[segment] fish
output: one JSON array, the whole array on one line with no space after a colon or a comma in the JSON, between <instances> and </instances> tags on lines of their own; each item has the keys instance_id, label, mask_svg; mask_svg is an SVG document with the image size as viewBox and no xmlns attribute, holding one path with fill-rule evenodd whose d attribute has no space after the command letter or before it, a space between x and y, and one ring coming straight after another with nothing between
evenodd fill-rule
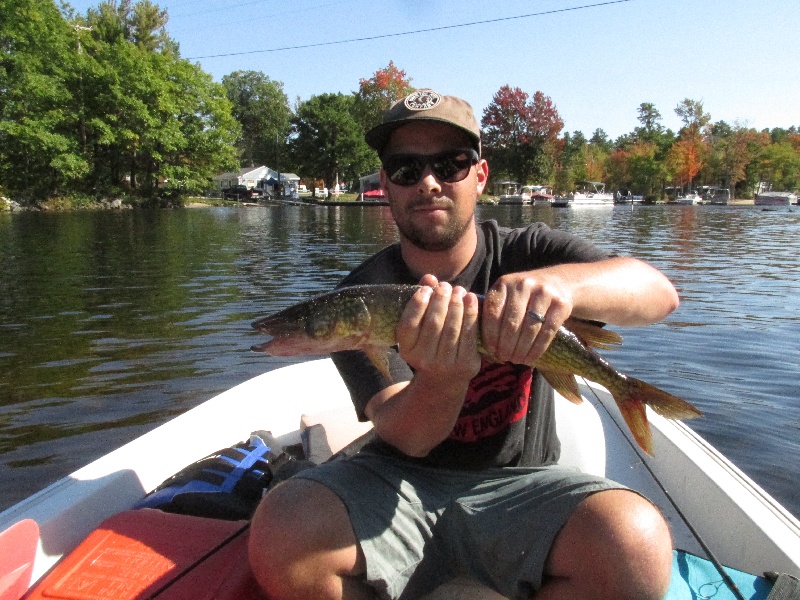
<instances>
[{"instance_id":1,"label":"fish","mask_svg":"<svg viewBox=\"0 0 800 600\"><path fill-rule=\"evenodd\" d=\"M253 329L272 337L267 342L252 346L252 350L279 356L321 355L346 350L362 350L389 380L387 350L397 344L395 332L405 305L421 286L396 284L372 284L344 287L319 295L252 322ZM687 419L700 416L701 412L688 402L650 384L619 372L593 349L612 349L622 343L622 337L617 333L586 321L570 318L558 330L547 350L532 364L552 387L569 401L578 404L583 400L579 392L576 375L603 386L611 393L636 442L649 455L653 454L652 435L646 413L645 405L667 419ZM482 344L478 333L478 351L489 360L494 360ZM541 321L542 317L530 311L531 316Z\"/></svg>"}]
</instances>

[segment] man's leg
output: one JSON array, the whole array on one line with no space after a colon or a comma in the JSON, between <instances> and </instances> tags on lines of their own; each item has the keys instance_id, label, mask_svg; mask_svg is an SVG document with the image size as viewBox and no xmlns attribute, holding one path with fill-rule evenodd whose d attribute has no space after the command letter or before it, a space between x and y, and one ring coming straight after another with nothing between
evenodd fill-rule
<instances>
[{"instance_id":1,"label":"man's leg","mask_svg":"<svg viewBox=\"0 0 800 600\"><path fill-rule=\"evenodd\" d=\"M271 600L346 599L373 599L372 590L357 577L365 572L365 560L356 539L345 507L337 495L320 483L298 478L288 480L270 491L261 502L252 520L249 545L249 559L256 579Z\"/></svg>"},{"instance_id":2,"label":"man's leg","mask_svg":"<svg viewBox=\"0 0 800 600\"><path fill-rule=\"evenodd\" d=\"M625 599L661 600L666 593L670 579L672 559L672 544L668 526L659 512L649 501L628 490L607 490L590 495L580 503L554 540L545 566L543 584L536 596L536 600L564 599Z\"/></svg>"}]
</instances>

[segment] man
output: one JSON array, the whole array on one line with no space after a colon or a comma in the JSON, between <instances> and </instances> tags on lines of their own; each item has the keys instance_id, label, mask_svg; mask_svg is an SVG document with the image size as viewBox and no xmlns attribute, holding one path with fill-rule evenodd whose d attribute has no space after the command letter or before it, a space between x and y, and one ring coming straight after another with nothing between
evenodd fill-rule
<instances>
[{"instance_id":1,"label":"man","mask_svg":"<svg viewBox=\"0 0 800 600\"><path fill-rule=\"evenodd\" d=\"M373 421L378 439L358 455L308 470L276 487L265 498L253 519L249 554L254 574L271 599L417 598L456 575L468 575L509 598L663 598L671 575L671 538L663 518L649 501L613 482L554 466L558 453L550 391L528 368L545 351L560 325L570 316L619 325L646 325L666 316L679 305L675 289L661 273L637 259L610 256L584 241L540 224L518 230L503 229L493 222L475 223L474 210L488 179L488 165L480 156L480 131L471 107L464 101L422 89L395 103L365 139L382 156L381 178L401 239L354 270L342 283L421 282L423 286L406 307L397 330L398 350L390 353L390 379L358 351L333 357L349 388L359 417ZM478 328L493 361L482 360L476 349ZM479 294L485 294L479 320Z\"/></svg>"}]
</instances>

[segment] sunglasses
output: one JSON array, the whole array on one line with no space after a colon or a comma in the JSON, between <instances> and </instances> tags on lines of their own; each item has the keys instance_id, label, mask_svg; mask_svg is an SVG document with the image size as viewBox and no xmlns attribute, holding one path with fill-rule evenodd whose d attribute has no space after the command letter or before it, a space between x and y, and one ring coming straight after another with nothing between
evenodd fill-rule
<instances>
[{"instance_id":1,"label":"sunglasses","mask_svg":"<svg viewBox=\"0 0 800 600\"><path fill-rule=\"evenodd\" d=\"M479 162L478 153L473 149L455 149L431 155L404 154L389 155L381 159L384 169L388 178L393 184L406 187L414 185L421 179L426 167L430 167L432 172L437 179L444 183L455 183L465 179L472 166Z\"/></svg>"}]
</instances>

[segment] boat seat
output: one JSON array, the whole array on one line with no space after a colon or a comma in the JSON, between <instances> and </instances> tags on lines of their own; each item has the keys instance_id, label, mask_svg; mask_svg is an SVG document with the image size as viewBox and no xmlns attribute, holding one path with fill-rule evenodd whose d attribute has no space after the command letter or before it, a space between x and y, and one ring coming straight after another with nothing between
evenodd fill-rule
<instances>
[{"instance_id":1,"label":"boat seat","mask_svg":"<svg viewBox=\"0 0 800 600\"><path fill-rule=\"evenodd\" d=\"M371 422L359 422L356 416L354 407L337 408L301 415L301 430L318 424L324 427L328 443L333 454L337 452L368 431L372 428Z\"/></svg>"}]
</instances>

